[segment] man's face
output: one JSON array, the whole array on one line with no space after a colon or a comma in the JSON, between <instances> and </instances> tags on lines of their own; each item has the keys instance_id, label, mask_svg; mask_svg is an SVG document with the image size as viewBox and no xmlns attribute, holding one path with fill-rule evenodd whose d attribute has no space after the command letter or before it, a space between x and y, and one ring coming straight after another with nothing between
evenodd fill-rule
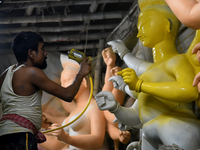
<instances>
[{"instance_id":1,"label":"man's face","mask_svg":"<svg viewBox=\"0 0 200 150\"><path fill-rule=\"evenodd\" d=\"M44 49L44 43L39 43L38 48L38 52L36 54L35 60L34 61L36 65L37 68L41 69L45 69L47 66L47 62L46 61L47 57L47 53Z\"/></svg>"}]
</instances>

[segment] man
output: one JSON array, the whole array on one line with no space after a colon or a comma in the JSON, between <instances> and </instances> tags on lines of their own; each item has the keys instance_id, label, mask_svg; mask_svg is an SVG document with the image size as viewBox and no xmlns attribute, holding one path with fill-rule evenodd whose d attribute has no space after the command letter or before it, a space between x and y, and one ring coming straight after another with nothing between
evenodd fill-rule
<instances>
[{"instance_id":1,"label":"man","mask_svg":"<svg viewBox=\"0 0 200 150\"><path fill-rule=\"evenodd\" d=\"M53 95L67 102L71 102L78 91L83 78L91 71L91 62L88 62L86 57L82 62L81 66L77 75L73 83L69 86L65 88L52 81L43 73L42 69L45 69L47 66L46 61L47 57L47 53L44 49L44 42L42 37L35 33L31 32L22 32L17 34L12 43L12 48L18 63L9 67L0 77L0 100L2 103L2 107L3 115L0 121L0 133L1 149L7 150L18 149L22 150L25 149L33 150L37 150L37 142L40 143L45 141L44 136L37 130L40 130L42 122L41 95L41 90Z\"/></svg>"}]
</instances>

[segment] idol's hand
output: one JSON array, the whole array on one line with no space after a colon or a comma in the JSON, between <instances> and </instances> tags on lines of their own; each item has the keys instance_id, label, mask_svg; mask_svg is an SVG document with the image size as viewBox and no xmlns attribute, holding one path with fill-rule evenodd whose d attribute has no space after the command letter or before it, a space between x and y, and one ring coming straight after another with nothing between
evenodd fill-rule
<instances>
[{"instance_id":1,"label":"idol's hand","mask_svg":"<svg viewBox=\"0 0 200 150\"><path fill-rule=\"evenodd\" d=\"M117 89L118 89L124 92L125 94L125 88L126 84L121 76L113 76L108 80L110 81L114 82L113 83L114 88Z\"/></svg>"},{"instance_id":2,"label":"idol's hand","mask_svg":"<svg viewBox=\"0 0 200 150\"><path fill-rule=\"evenodd\" d=\"M123 131L119 130L119 141L123 143L123 144L127 144L130 140L131 136L131 133L128 131Z\"/></svg>"},{"instance_id":3,"label":"idol's hand","mask_svg":"<svg viewBox=\"0 0 200 150\"><path fill-rule=\"evenodd\" d=\"M192 52L194 55L195 53L198 60L199 64L200 62L200 43L197 43L193 48Z\"/></svg>"},{"instance_id":4,"label":"idol's hand","mask_svg":"<svg viewBox=\"0 0 200 150\"><path fill-rule=\"evenodd\" d=\"M122 70L122 68L117 66L113 67L110 71L111 75L114 76L118 76L117 73L118 72Z\"/></svg>"},{"instance_id":5,"label":"idol's hand","mask_svg":"<svg viewBox=\"0 0 200 150\"><path fill-rule=\"evenodd\" d=\"M122 76L123 79L125 83L129 86L130 90L135 90L136 89L136 85L139 79L138 78L134 70L130 68L126 68L122 70L123 71L118 72L118 75Z\"/></svg>"},{"instance_id":6,"label":"idol's hand","mask_svg":"<svg viewBox=\"0 0 200 150\"><path fill-rule=\"evenodd\" d=\"M55 130L51 132L50 132L53 136L57 136L57 139L60 141L65 141L69 135L70 134L66 133L63 129L57 129L59 130ZM51 125L52 126L48 128L51 129L52 129L60 127L61 125L55 123Z\"/></svg>"},{"instance_id":7,"label":"idol's hand","mask_svg":"<svg viewBox=\"0 0 200 150\"><path fill-rule=\"evenodd\" d=\"M112 49L114 53L118 53L118 54L122 60L123 58L123 57L126 53L130 52L126 46L123 41L119 40L114 40L116 41L111 41L106 44L113 46L112 47Z\"/></svg>"},{"instance_id":8,"label":"idol's hand","mask_svg":"<svg viewBox=\"0 0 200 150\"><path fill-rule=\"evenodd\" d=\"M197 87L200 94L200 71L195 77L193 81L193 86L197 86Z\"/></svg>"},{"instance_id":9,"label":"idol's hand","mask_svg":"<svg viewBox=\"0 0 200 150\"><path fill-rule=\"evenodd\" d=\"M139 149L140 150L141 149L141 145L140 141L133 141L135 142L131 142L127 147L126 150L130 150Z\"/></svg>"},{"instance_id":10,"label":"idol's hand","mask_svg":"<svg viewBox=\"0 0 200 150\"><path fill-rule=\"evenodd\" d=\"M118 128L122 131L129 131L127 130L134 129L130 126L125 125L116 118L115 118L113 122L114 123L118 122L116 123L118 124Z\"/></svg>"},{"instance_id":11,"label":"idol's hand","mask_svg":"<svg viewBox=\"0 0 200 150\"><path fill-rule=\"evenodd\" d=\"M112 113L116 112L117 111L119 107L119 103L116 101L114 96L111 92L107 91L103 91L99 93L95 96L95 97L97 104L100 110L107 110L111 112Z\"/></svg>"},{"instance_id":12,"label":"idol's hand","mask_svg":"<svg viewBox=\"0 0 200 150\"><path fill-rule=\"evenodd\" d=\"M111 48L107 48L102 51L102 56L104 61L107 66L115 66L116 56L116 55L112 50Z\"/></svg>"}]
</instances>

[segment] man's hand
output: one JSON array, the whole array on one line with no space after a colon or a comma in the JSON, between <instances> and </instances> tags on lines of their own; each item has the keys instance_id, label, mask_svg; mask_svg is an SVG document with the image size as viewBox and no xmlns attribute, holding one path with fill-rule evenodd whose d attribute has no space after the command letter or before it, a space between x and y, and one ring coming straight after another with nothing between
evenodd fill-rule
<instances>
[{"instance_id":1,"label":"man's hand","mask_svg":"<svg viewBox=\"0 0 200 150\"><path fill-rule=\"evenodd\" d=\"M111 112L112 113L116 112L117 111L119 107L119 103L116 101L114 96L111 92L107 91L103 91L99 93L95 96L95 97L97 104L100 110L107 110Z\"/></svg>"},{"instance_id":2,"label":"man's hand","mask_svg":"<svg viewBox=\"0 0 200 150\"><path fill-rule=\"evenodd\" d=\"M82 76L84 77L89 74L92 68L91 66L92 62L87 60L90 58L83 58L85 59L81 62L80 67L78 74L84 75Z\"/></svg>"},{"instance_id":3,"label":"man's hand","mask_svg":"<svg viewBox=\"0 0 200 150\"><path fill-rule=\"evenodd\" d=\"M126 46L123 41L119 40L115 40L117 41L111 41L106 44L113 46L112 47L112 49L114 53L118 53L118 54L122 60L124 56L124 55L129 52L130 52Z\"/></svg>"},{"instance_id":4,"label":"man's hand","mask_svg":"<svg viewBox=\"0 0 200 150\"><path fill-rule=\"evenodd\" d=\"M121 76L113 76L108 80L110 81L114 82L113 83L114 88L117 89L118 89L124 92L125 94L125 88L126 84Z\"/></svg>"}]
</instances>

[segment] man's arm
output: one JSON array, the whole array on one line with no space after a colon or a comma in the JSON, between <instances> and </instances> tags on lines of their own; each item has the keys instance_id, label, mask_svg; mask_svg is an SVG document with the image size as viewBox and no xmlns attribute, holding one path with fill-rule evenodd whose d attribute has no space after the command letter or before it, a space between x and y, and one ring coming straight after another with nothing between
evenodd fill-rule
<instances>
[{"instance_id":1,"label":"man's arm","mask_svg":"<svg viewBox=\"0 0 200 150\"><path fill-rule=\"evenodd\" d=\"M75 78L73 83L69 86L65 88L58 84L50 80L40 69L33 67L31 67L29 72L30 74L30 82L35 86L43 90L48 93L53 95L65 101L70 102L72 101L74 97L77 93L81 84L83 77L84 77L90 72L91 68L91 62L87 62L87 59L84 59L80 66L79 72L78 73Z\"/></svg>"},{"instance_id":2,"label":"man's arm","mask_svg":"<svg viewBox=\"0 0 200 150\"><path fill-rule=\"evenodd\" d=\"M200 2L199 4L198 0L165 0L166 2L169 6L173 12L182 23L188 27L189 27L196 30L199 29L200 29Z\"/></svg>"},{"instance_id":3,"label":"man's arm","mask_svg":"<svg viewBox=\"0 0 200 150\"><path fill-rule=\"evenodd\" d=\"M32 68L32 70L34 70L32 74L31 83L37 87L48 93L53 95L67 102L71 102L78 91L79 89L79 87L82 81L83 77L79 75L77 75L73 83L69 86L65 88L56 83L51 80L40 70L36 68Z\"/></svg>"}]
</instances>

